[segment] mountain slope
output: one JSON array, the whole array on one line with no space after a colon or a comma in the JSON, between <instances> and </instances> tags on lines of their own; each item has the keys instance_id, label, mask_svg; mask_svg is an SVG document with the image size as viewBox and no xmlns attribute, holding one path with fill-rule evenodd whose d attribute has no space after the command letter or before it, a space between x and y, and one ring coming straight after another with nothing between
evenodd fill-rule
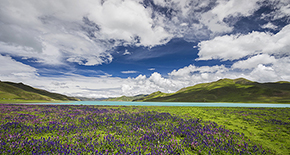
<instances>
[{"instance_id":1,"label":"mountain slope","mask_svg":"<svg viewBox=\"0 0 290 155\"><path fill-rule=\"evenodd\" d=\"M0 82L0 99L3 100L12 99L29 100L53 100L52 98L35 93L25 91L21 89L10 85L3 82Z\"/></svg>"},{"instance_id":2,"label":"mountain slope","mask_svg":"<svg viewBox=\"0 0 290 155\"><path fill-rule=\"evenodd\" d=\"M24 85L23 83L3 82L0 81L0 100L8 100L6 99L13 100L17 99L22 100L42 100L51 101L55 100L68 101L74 101L78 100L78 99L71 97L67 97L67 96L55 93L53 93L43 90L31 87L32 86Z\"/></svg>"},{"instance_id":3,"label":"mountain slope","mask_svg":"<svg viewBox=\"0 0 290 155\"><path fill-rule=\"evenodd\" d=\"M160 102L164 101L169 102L251 102L272 103L270 102L277 103L290 103L290 83L282 81L283 82L267 83L260 83L247 80L248 79L241 78L237 79L222 79L215 82L198 84L190 87L183 88L175 93L168 94L164 93L160 97L160 93L153 93L144 98L137 100L133 101L153 101Z\"/></svg>"}]
</instances>

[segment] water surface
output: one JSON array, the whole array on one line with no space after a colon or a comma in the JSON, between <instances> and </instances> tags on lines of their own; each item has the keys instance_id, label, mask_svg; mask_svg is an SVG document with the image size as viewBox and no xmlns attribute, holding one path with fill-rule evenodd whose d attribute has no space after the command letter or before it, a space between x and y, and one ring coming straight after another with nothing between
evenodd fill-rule
<instances>
[{"instance_id":1,"label":"water surface","mask_svg":"<svg viewBox=\"0 0 290 155\"><path fill-rule=\"evenodd\" d=\"M129 102L121 101L123 102L117 101L78 101L74 102L56 103L26 103L29 104L36 104L63 105L102 105L127 106L187 106L206 107L290 107L290 104L281 104L261 103L220 103L196 102Z\"/></svg>"}]
</instances>

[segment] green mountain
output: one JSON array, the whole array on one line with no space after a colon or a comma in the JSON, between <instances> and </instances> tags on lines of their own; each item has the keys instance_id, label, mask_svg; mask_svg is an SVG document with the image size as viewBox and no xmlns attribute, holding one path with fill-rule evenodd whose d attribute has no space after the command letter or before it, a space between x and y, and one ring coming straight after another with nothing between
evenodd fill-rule
<instances>
[{"instance_id":1,"label":"green mountain","mask_svg":"<svg viewBox=\"0 0 290 155\"><path fill-rule=\"evenodd\" d=\"M163 93L159 91L151 94L143 98L135 100L133 101L168 102L242 102L249 103L253 102L258 103L290 103L290 82L283 81L270 83L261 83L255 82L242 78L236 79L222 79L215 82L198 84L193 86L183 88L175 93Z\"/></svg>"},{"instance_id":2,"label":"green mountain","mask_svg":"<svg viewBox=\"0 0 290 155\"><path fill-rule=\"evenodd\" d=\"M148 95L139 94L141 95L131 96L124 96L113 98L104 99L103 101L131 101L140 99L145 97Z\"/></svg>"},{"instance_id":3,"label":"green mountain","mask_svg":"<svg viewBox=\"0 0 290 155\"><path fill-rule=\"evenodd\" d=\"M22 83L4 82L0 81L0 101L3 100L36 100L53 101L57 100L62 101L78 101L79 99L72 97L70 97L63 95L55 93L53 93L40 89L34 88L30 86L26 85Z\"/></svg>"}]
</instances>

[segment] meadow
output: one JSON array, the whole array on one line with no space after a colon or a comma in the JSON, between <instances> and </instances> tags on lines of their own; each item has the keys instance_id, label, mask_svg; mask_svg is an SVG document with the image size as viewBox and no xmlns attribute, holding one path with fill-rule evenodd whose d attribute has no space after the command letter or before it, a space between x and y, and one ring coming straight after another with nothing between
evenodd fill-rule
<instances>
[{"instance_id":1,"label":"meadow","mask_svg":"<svg viewBox=\"0 0 290 155\"><path fill-rule=\"evenodd\" d=\"M160 155L171 154L289 154L290 146L289 136L290 118L290 108L229 108L207 107L157 107L135 106L95 106L73 105L31 105L9 104L0 104L0 154L94 154L98 155L107 154L121 155L128 154L146 154L151 155L156 154Z\"/></svg>"}]
</instances>

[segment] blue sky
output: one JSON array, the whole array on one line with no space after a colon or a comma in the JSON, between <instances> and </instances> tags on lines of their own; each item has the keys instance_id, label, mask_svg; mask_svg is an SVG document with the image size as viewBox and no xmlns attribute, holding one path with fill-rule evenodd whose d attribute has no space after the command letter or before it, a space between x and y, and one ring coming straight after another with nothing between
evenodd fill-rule
<instances>
[{"instance_id":1,"label":"blue sky","mask_svg":"<svg viewBox=\"0 0 290 155\"><path fill-rule=\"evenodd\" d=\"M169 92L174 92L184 87L194 85L199 83L215 81L222 78L236 78L243 77L257 82L290 81L290 0L284 0L184 0L81 0L61 0L52 2L48 0L37 1L33 0L0 0L0 81L6 81L21 82L39 88L72 96L95 97L95 98L128 95L148 94L156 91Z\"/></svg>"}]
</instances>

